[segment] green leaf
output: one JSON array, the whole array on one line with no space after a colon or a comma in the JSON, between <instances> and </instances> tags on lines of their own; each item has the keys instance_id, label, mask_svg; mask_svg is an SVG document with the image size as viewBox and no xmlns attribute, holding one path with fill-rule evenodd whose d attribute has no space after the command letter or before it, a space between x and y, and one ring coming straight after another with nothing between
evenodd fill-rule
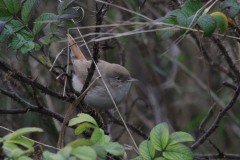
<instances>
[{"instance_id":1,"label":"green leaf","mask_svg":"<svg viewBox=\"0 0 240 160\"><path fill-rule=\"evenodd\" d=\"M35 46L34 42L28 42L24 44L21 48L21 52L24 54L32 50L33 48L34 50L34 44Z\"/></svg>"},{"instance_id":2,"label":"green leaf","mask_svg":"<svg viewBox=\"0 0 240 160\"><path fill-rule=\"evenodd\" d=\"M68 159L70 157L72 149L70 146L66 146L68 147L64 147L60 152L59 150L59 154L60 154L65 158L63 159Z\"/></svg>"},{"instance_id":3,"label":"green leaf","mask_svg":"<svg viewBox=\"0 0 240 160\"><path fill-rule=\"evenodd\" d=\"M55 23L50 23L43 29L47 32L45 33L52 34L57 30L57 27Z\"/></svg>"},{"instance_id":4,"label":"green leaf","mask_svg":"<svg viewBox=\"0 0 240 160\"><path fill-rule=\"evenodd\" d=\"M65 159L62 155L58 154L52 154L54 155L50 155L50 159L53 160L65 160Z\"/></svg>"},{"instance_id":5,"label":"green leaf","mask_svg":"<svg viewBox=\"0 0 240 160\"><path fill-rule=\"evenodd\" d=\"M130 160L144 160L142 156L141 155L137 157L133 159Z\"/></svg>"},{"instance_id":6,"label":"green leaf","mask_svg":"<svg viewBox=\"0 0 240 160\"><path fill-rule=\"evenodd\" d=\"M34 150L34 148L32 147L34 143L34 141L24 138L19 137L11 140L6 141L9 143L13 143L21 145L29 149L33 152Z\"/></svg>"},{"instance_id":7,"label":"green leaf","mask_svg":"<svg viewBox=\"0 0 240 160\"><path fill-rule=\"evenodd\" d=\"M153 159L155 160L168 160L166 158L162 157L158 157L158 158Z\"/></svg>"},{"instance_id":8,"label":"green leaf","mask_svg":"<svg viewBox=\"0 0 240 160\"><path fill-rule=\"evenodd\" d=\"M26 41L33 41L34 39L34 35L33 37L32 33L29 32L24 29L22 29L18 32L16 32L22 35Z\"/></svg>"},{"instance_id":9,"label":"green leaf","mask_svg":"<svg viewBox=\"0 0 240 160\"><path fill-rule=\"evenodd\" d=\"M54 33L54 35L57 35L58 37L65 38L66 36L66 30L63 28L58 28Z\"/></svg>"},{"instance_id":10,"label":"green leaf","mask_svg":"<svg viewBox=\"0 0 240 160\"><path fill-rule=\"evenodd\" d=\"M13 17L9 11L5 8L0 7L0 21L10 21Z\"/></svg>"},{"instance_id":11,"label":"green leaf","mask_svg":"<svg viewBox=\"0 0 240 160\"><path fill-rule=\"evenodd\" d=\"M238 3L234 3L236 4L232 5L229 11L229 17L233 19L234 18L239 14L240 10L240 5Z\"/></svg>"},{"instance_id":12,"label":"green leaf","mask_svg":"<svg viewBox=\"0 0 240 160\"><path fill-rule=\"evenodd\" d=\"M48 67L51 67L52 66L51 62L48 57L47 57L43 55L38 55L38 58L41 63Z\"/></svg>"},{"instance_id":13,"label":"green leaf","mask_svg":"<svg viewBox=\"0 0 240 160\"><path fill-rule=\"evenodd\" d=\"M49 35L45 36L39 39L39 40L42 44L47 45L50 43L50 39L52 36L53 35Z\"/></svg>"},{"instance_id":14,"label":"green leaf","mask_svg":"<svg viewBox=\"0 0 240 160\"><path fill-rule=\"evenodd\" d=\"M11 143L5 142L3 144L3 149L4 149L11 152L12 151L16 149L18 149L17 145Z\"/></svg>"},{"instance_id":15,"label":"green leaf","mask_svg":"<svg viewBox=\"0 0 240 160\"><path fill-rule=\"evenodd\" d=\"M62 15L62 13L64 10L65 9L72 3L76 0L65 0L61 2L58 6L57 10L59 15Z\"/></svg>"},{"instance_id":16,"label":"green leaf","mask_svg":"<svg viewBox=\"0 0 240 160\"><path fill-rule=\"evenodd\" d=\"M149 160L151 160L155 155L155 150L153 146L151 141L146 140L142 142L139 146L139 151L141 155L142 155L144 159Z\"/></svg>"},{"instance_id":17,"label":"green leaf","mask_svg":"<svg viewBox=\"0 0 240 160\"><path fill-rule=\"evenodd\" d=\"M72 8L69 8L63 11L61 16L59 17L62 19L69 19L78 18L80 15L78 11Z\"/></svg>"},{"instance_id":18,"label":"green leaf","mask_svg":"<svg viewBox=\"0 0 240 160\"><path fill-rule=\"evenodd\" d=\"M90 147L93 148L97 154L98 159L105 160L106 160L107 153L103 146L98 144L96 144Z\"/></svg>"},{"instance_id":19,"label":"green leaf","mask_svg":"<svg viewBox=\"0 0 240 160\"><path fill-rule=\"evenodd\" d=\"M57 26L67 28L76 27L76 26L72 20L64 20Z\"/></svg>"},{"instance_id":20,"label":"green leaf","mask_svg":"<svg viewBox=\"0 0 240 160\"><path fill-rule=\"evenodd\" d=\"M95 151L91 147L85 146L81 147L78 147L72 150L72 155L73 155L80 159L89 160L95 160L97 159L97 155Z\"/></svg>"},{"instance_id":21,"label":"green leaf","mask_svg":"<svg viewBox=\"0 0 240 160\"><path fill-rule=\"evenodd\" d=\"M5 21L0 21L0 35L1 33L4 29L5 26L7 22Z\"/></svg>"},{"instance_id":22,"label":"green leaf","mask_svg":"<svg viewBox=\"0 0 240 160\"><path fill-rule=\"evenodd\" d=\"M42 0L27 0L24 4L21 11L22 20L26 23L29 23L27 22L31 19L35 12L35 10L39 5L41 1Z\"/></svg>"},{"instance_id":23,"label":"green leaf","mask_svg":"<svg viewBox=\"0 0 240 160\"><path fill-rule=\"evenodd\" d=\"M78 139L66 145L67 146L74 148L80 146L90 146L94 144L89 140L85 139Z\"/></svg>"},{"instance_id":24,"label":"green leaf","mask_svg":"<svg viewBox=\"0 0 240 160\"><path fill-rule=\"evenodd\" d=\"M20 11L21 5L21 0L4 0L6 6L10 13L16 15L14 14L18 13L19 9Z\"/></svg>"},{"instance_id":25,"label":"green leaf","mask_svg":"<svg viewBox=\"0 0 240 160\"><path fill-rule=\"evenodd\" d=\"M110 137L106 135L104 135L104 131L103 130L99 128L95 128L93 133L92 134L91 138L89 139L95 144L102 144L106 143L110 141Z\"/></svg>"},{"instance_id":26,"label":"green leaf","mask_svg":"<svg viewBox=\"0 0 240 160\"><path fill-rule=\"evenodd\" d=\"M43 155L46 160L50 160L50 156L55 155L55 154L48 151L45 151L44 150Z\"/></svg>"},{"instance_id":27,"label":"green leaf","mask_svg":"<svg viewBox=\"0 0 240 160\"><path fill-rule=\"evenodd\" d=\"M5 27L0 35L0 42L4 42L13 31L12 29L9 25L5 25Z\"/></svg>"},{"instance_id":28,"label":"green leaf","mask_svg":"<svg viewBox=\"0 0 240 160\"><path fill-rule=\"evenodd\" d=\"M198 22L197 24L201 27L205 34L205 36L211 35L213 33L217 26L216 22L214 18L208 14L205 14Z\"/></svg>"},{"instance_id":29,"label":"green leaf","mask_svg":"<svg viewBox=\"0 0 240 160\"><path fill-rule=\"evenodd\" d=\"M80 123L86 122L94 124L96 126L98 126L97 123L94 118L89 115L84 113L81 113L77 115L79 117L71 119L68 126L72 126L77 124Z\"/></svg>"},{"instance_id":30,"label":"green leaf","mask_svg":"<svg viewBox=\"0 0 240 160\"><path fill-rule=\"evenodd\" d=\"M157 33L157 37L158 41L159 41L170 38L178 31L176 30L172 30L173 29L169 30L159 31ZM169 18L163 21L165 23L177 25L178 23L177 24L177 19L175 18ZM166 25L158 27L158 29L162 29L171 27L173 26L167 26Z\"/></svg>"},{"instance_id":31,"label":"green leaf","mask_svg":"<svg viewBox=\"0 0 240 160\"><path fill-rule=\"evenodd\" d=\"M79 126L75 129L74 133L75 135L79 135L85 131L86 129L91 128L96 128L96 126L90 123L81 123L83 124L79 124Z\"/></svg>"},{"instance_id":32,"label":"green leaf","mask_svg":"<svg viewBox=\"0 0 240 160\"><path fill-rule=\"evenodd\" d=\"M38 43L34 42L34 50L35 52L40 50L41 48L41 47ZM48 64L50 64L50 67L51 65L50 61Z\"/></svg>"},{"instance_id":33,"label":"green leaf","mask_svg":"<svg viewBox=\"0 0 240 160\"><path fill-rule=\"evenodd\" d=\"M169 129L167 123L160 123L160 124L156 126L151 130L150 134L150 138L155 149L159 151L162 151L166 146L168 141L169 135Z\"/></svg>"},{"instance_id":34,"label":"green leaf","mask_svg":"<svg viewBox=\"0 0 240 160\"><path fill-rule=\"evenodd\" d=\"M188 19L190 16L191 18L191 13L187 11L184 10L180 10L177 15L177 20L179 25L186 27L188 27L190 23Z\"/></svg>"},{"instance_id":35,"label":"green leaf","mask_svg":"<svg viewBox=\"0 0 240 160\"><path fill-rule=\"evenodd\" d=\"M20 158L19 156L17 160L33 160L31 158L24 156L20 156Z\"/></svg>"},{"instance_id":36,"label":"green leaf","mask_svg":"<svg viewBox=\"0 0 240 160\"><path fill-rule=\"evenodd\" d=\"M57 36L55 34L52 38L51 36L50 42L56 42L61 40L62 39Z\"/></svg>"},{"instance_id":37,"label":"green leaf","mask_svg":"<svg viewBox=\"0 0 240 160\"><path fill-rule=\"evenodd\" d=\"M182 10L184 10L190 12L191 14L195 14L202 6L203 8L203 4L197 0L189 0L182 5Z\"/></svg>"},{"instance_id":38,"label":"green leaf","mask_svg":"<svg viewBox=\"0 0 240 160\"><path fill-rule=\"evenodd\" d=\"M56 15L52 13L45 13L43 14L36 19L36 20L34 21L38 23L34 23L33 32L35 36L47 23L45 22L44 24L44 21L50 20Z\"/></svg>"},{"instance_id":39,"label":"green leaf","mask_svg":"<svg viewBox=\"0 0 240 160\"><path fill-rule=\"evenodd\" d=\"M7 8L3 0L0 0L0 7Z\"/></svg>"},{"instance_id":40,"label":"green leaf","mask_svg":"<svg viewBox=\"0 0 240 160\"><path fill-rule=\"evenodd\" d=\"M173 160L193 160L194 158L192 151L187 147L185 145L181 144L177 144L173 145L167 146L166 151L163 152L163 156L168 159Z\"/></svg>"},{"instance_id":41,"label":"green leaf","mask_svg":"<svg viewBox=\"0 0 240 160\"><path fill-rule=\"evenodd\" d=\"M25 42L23 36L19 35L21 34L16 33L13 37L12 43L13 49L18 49L22 46L23 46L26 41Z\"/></svg>"},{"instance_id":42,"label":"green leaf","mask_svg":"<svg viewBox=\"0 0 240 160\"><path fill-rule=\"evenodd\" d=\"M124 153L124 147L120 145L120 144L116 142L112 143L113 142L107 142L109 143L104 143L103 146L107 152L113 155L118 156L122 156Z\"/></svg>"},{"instance_id":43,"label":"green leaf","mask_svg":"<svg viewBox=\"0 0 240 160\"><path fill-rule=\"evenodd\" d=\"M237 3L237 0L225 0L222 5L221 8L223 10L228 7L230 7L236 3Z\"/></svg>"},{"instance_id":44,"label":"green leaf","mask_svg":"<svg viewBox=\"0 0 240 160\"><path fill-rule=\"evenodd\" d=\"M24 151L18 148L16 149L15 149L11 151L12 157L14 157L15 158L20 156L25 153Z\"/></svg>"},{"instance_id":45,"label":"green leaf","mask_svg":"<svg viewBox=\"0 0 240 160\"><path fill-rule=\"evenodd\" d=\"M225 32L225 31L228 27L228 20L225 14L224 14L220 12L215 12L210 14L215 20L220 33L221 33L221 34Z\"/></svg>"},{"instance_id":46,"label":"green leaf","mask_svg":"<svg viewBox=\"0 0 240 160\"><path fill-rule=\"evenodd\" d=\"M175 132L171 134L169 138L168 145L172 145L180 142L188 142L195 141L193 137L189 134L185 132Z\"/></svg>"},{"instance_id":47,"label":"green leaf","mask_svg":"<svg viewBox=\"0 0 240 160\"><path fill-rule=\"evenodd\" d=\"M7 23L12 29L14 33L15 32L16 32L23 28L24 28L24 26L20 21L16 20L12 20Z\"/></svg>"},{"instance_id":48,"label":"green leaf","mask_svg":"<svg viewBox=\"0 0 240 160\"><path fill-rule=\"evenodd\" d=\"M44 131L40 128L32 127L25 127L27 128L23 128L18 130L11 134L11 137L10 135L9 140L11 140L21 136L24 135L34 132L42 132Z\"/></svg>"}]
</instances>

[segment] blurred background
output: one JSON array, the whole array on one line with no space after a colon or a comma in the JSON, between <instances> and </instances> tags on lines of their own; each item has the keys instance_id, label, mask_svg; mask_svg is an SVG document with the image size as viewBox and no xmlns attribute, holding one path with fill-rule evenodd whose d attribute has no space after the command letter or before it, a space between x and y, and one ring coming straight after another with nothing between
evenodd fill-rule
<instances>
[{"instance_id":1,"label":"blurred background","mask_svg":"<svg viewBox=\"0 0 240 160\"><path fill-rule=\"evenodd\" d=\"M158 42L156 32L132 34L134 31L143 31L150 26L138 25L122 26L103 28L100 32L118 33L121 37L101 42L101 59L105 60L112 63L117 63L125 66L130 72L133 77L140 81L133 84L129 93L125 101L118 106L125 120L129 123L137 127L149 136L150 130L156 125L162 122L166 122L169 126L171 133L177 131L182 131L190 133L196 140L204 133L198 129L201 122L207 114L211 106L213 106L213 113L204 125L205 131L209 128L220 110L223 107L230 101L234 91L222 85L223 80L233 83L226 75L212 69L208 62L203 58L202 53L191 34L188 34L180 43L176 44L174 42L180 35L179 33L170 39ZM57 121L38 113L30 112L24 114L10 115L0 114L0 125L8 128L14 130L24 127L39 127L45 130L44 134L33 134L29 137L38 141L46 143L53 146L57 145L58 134L61 124ZM27 75L37 79L39 83L59 92L63 92L63 87L54 79L57 78L28 55L19 54L12 50L7 50L6 44L0 44L0 56L15 68ZM240 123L240 118L239 101L235 105L222 120L217 130L208 138L213 141L222 151L230 153L239 153ZM170 11L179 8L178 1L170 0L147 0L143 7L139 9L144 1L128 0L122 0L120 1L113 1L113 4L144 15L153 20L163 16ZM104 18L104 24L122 24L130 22L146 22L149 21L125 10L110 6ZM81 6L84 10L84 19L76 26L83 27L95 25L95 8L96 2L93 0L76 0L72 6ZM44 106L48 106L52 110L63 115L71 104L38 92L39 97ZM214 61L228 68L228 66L217 48L210 39L199 34L199 38L201 45L205 47L213 60ZM15 91L26 100L34 104L33 93L31 88L25 84L15 80L11 79L11 83ZM112 139L122 144L134 145L123 126L113 124L112 133ZM218 37L222 40L230 55L238 66L240 66L239 55L240 51L238 42L231 39ZM57 0L49 0L47 1L42 1L37 11L32 19L36 19L41 14L48 12L57 14L57 7L59 3ZM54 43L49 47L45 49L49 55L50 60L53 61L55 57L67 44L64 40L63 42ZM10 98L0 93L0 107L6 109L21 108L21 106ZM193 153L218 153L207 141ZM67 132L65 136L66 144L76 139L71 128L67 128ZM131 132L138 145L144 140L141 136L132 131ZM57 62L58 66L66 64L66 56L60 56ZM94 33L94 29L88 28L86 29L81 29L83 35ZM127 151L129 159L138 156L134 151ZM209 12L220 11L219 2ZM77 31L71 31L72 36L80 39ZM86 56L90 58L84 45L81 49ZM8 133L0 128L0 137ZM93 35L85 37L86 41L92 40ZM231 35L233 31L229 29L224 33ZM129 32L125 37L121 34ZM118 114L114 113L115 117L119 118ZM43 36L45 32L42 32L39 37ZM89 43L89 47L92 48L92 43ZM76 116L76 113L71 116Z\"/></svg>"}]
</instances>

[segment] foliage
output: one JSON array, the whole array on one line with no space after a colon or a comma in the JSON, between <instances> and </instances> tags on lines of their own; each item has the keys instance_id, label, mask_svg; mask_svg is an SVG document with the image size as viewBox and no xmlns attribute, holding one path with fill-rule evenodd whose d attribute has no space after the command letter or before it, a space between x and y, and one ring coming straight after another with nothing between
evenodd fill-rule
<instances>
[{"instance_id":1,"label":"foliage","mask_svg":"<svg viewBox=\"0 0 240 160\"><path fill-rule=\"evenodd\" d=\"M163 22L168 24L172 24L170 26L166 25L162 25L157 28L160 29L165 29L161 31L157 32L157 37L159 41L170 38L178 31L174 25L178 25L187 28L200 27L204 32L206 37L212 34L215 30L217 27L221 34L224 33L228 26L228 20L225 14L224 14L220 12L215 12L210 14L206 13L207 14L203 13L202 9L204 8L202 3L197 0L188 0L187 2L183 4L181 9L173 10L163 17L156 19L157 22ZM230 7L230 9L229 14L231 18L234 18L240 11L240 6L235 2L238 0L232 1L234 0L227 0L223 2L222 6L222 10L228 7ZM181 34L186 33L186 29L181 29ZM168 30L165 28L169 28Z\"/></svg>"},{"instance_id":2,"label":"foliage","mask_svg":"<svg viewBox=\"0 0 240 160\"><path fill-rule=\"evenodd\" d=\"M175 159L182 160L192 160L194 157L192 151L186 146L182 144L179 143L182 142L188 142L195 141L191 135L187 133L183 132L175 132L170 135L169 136L169 132L168 125L165 123L160 123L160 124L156 126L151 130L150 135L150 140L146 140L142 142L139 146L140 156L135 158L134 160L143 159L150 160L154 159L155 160L177 160Z\"/></svg>"},{"instance_id":3,"label":"foliage","mask_svg":"<svg viewBox=\"0 0 240 160\"><path fill-rule=\"evenodd\" d=\"M74 0L69 1L69 0L62 1L58 6L58 15L51 13L44 13L34 20L34 24L32 30L28 27L31 19L35 12L41 1L42 0L29 0L25 1L17 0L0 0L0 42L6 42L8 46L24 54L28 52L34 52L42 49L44 45L48 45L53 42L58 41L66 37L66 29L70 27L75 27L75 25L71 19L80 17L78 11L73 8L69 7L70 4L74 2ZM46 33L46 35L38 39L36 36L43 28ZM17 17L17 13L21 11L21 18Z\"/></svg>"}]
</instances>

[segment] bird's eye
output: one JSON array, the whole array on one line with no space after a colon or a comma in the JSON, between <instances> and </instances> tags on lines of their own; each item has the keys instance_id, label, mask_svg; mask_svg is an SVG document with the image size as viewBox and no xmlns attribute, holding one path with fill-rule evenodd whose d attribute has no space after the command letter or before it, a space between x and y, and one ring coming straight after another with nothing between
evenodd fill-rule
<instances>
[{"instance_id":1,"label":"bird's eye","mask_svg":"<svg viewBox=\"0 0 240 160\"><path fill-rule=\"evenodd\" d=\"M117 82L118 81L121 81L121 78L120 77L116 77Z\"/></svg>"}]
</instances>

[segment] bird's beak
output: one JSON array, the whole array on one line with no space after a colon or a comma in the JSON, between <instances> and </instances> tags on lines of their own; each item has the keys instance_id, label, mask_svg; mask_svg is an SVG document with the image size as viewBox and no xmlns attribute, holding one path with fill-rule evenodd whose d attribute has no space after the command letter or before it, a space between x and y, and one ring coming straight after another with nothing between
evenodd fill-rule
<instances>
[{"instance_id":1,"label":"bird's beak","mask_svg":"<svg viewBox=\"0 0 240 160\"><path fill-rule=\"evenodd\" d=\"M130 82L134 82L139 81L137 79L133 78L130 79L126 81Z\"/></svg>"}]
</instances>

